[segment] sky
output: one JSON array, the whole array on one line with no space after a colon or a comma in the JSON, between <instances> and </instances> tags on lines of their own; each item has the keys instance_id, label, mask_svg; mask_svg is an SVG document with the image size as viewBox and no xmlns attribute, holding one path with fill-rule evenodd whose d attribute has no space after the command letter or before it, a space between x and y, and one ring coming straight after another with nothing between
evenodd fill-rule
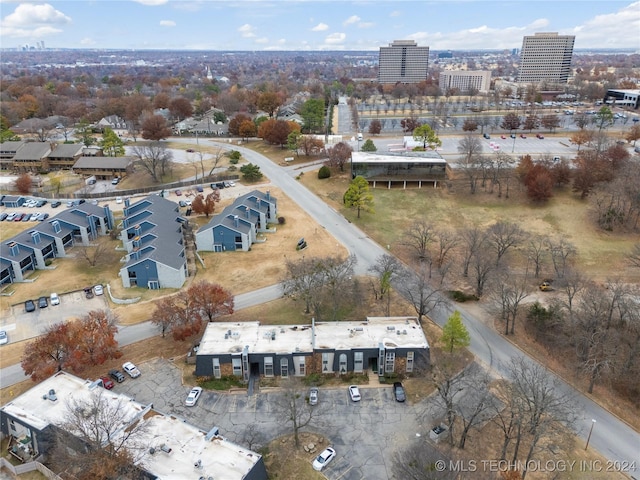
<instances>
[{"instance_id":1,"label":"sky","mask_svg":"<svg viewBox=\"0 0 640 480\"><path fill-rule=\"evenodd\" d=\"M513 0L509 1L459 0L422 1L404 0L364 0L358 1L302 0L88 0L38 1L0 0L0 48L12 48L44 41L46 48L197 50L240 50L249 51L290 50L294 51L361 50L375 51L397 40L413 40L434 50L512 49L521 47L523 36L542 31L576 36L574 49L615 48L630 48L640 51L640 1L596 0Z\"/></svg>"}]
</instances>

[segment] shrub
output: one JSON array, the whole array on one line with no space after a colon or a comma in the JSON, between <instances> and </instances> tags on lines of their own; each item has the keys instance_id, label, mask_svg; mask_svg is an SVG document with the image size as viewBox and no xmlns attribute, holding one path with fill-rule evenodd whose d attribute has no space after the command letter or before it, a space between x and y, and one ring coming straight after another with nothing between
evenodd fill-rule
<instances>
[{"instance_id":1,"label":"shrub","mask_svg":"<svg viewBox=\"0 0 640 480\"><path fill-rule=\"evenodd\" d=\"M241 156L241 154L239 151L231 150L233 151L229 152L229 157L232 161L235 160L235 163L240 160Z\"/></svg>"},{"instance_id":2,"label":"shrub","mask_svg":"<svg viewBox=\"0 0 640 480\"><path fill-rule=\"evenodd\" d=\"M448 293L450 298L458 302L463 303L470 300L474 301L478 301L480 299L474 294L468 294L458 290L453 290L455 291L449 291Z\"/></svg>"},{"instance_id":3,"label":"shrub","mask_svg":"<svg viewBox=\"0 0 640 480\"><path fill-rule=\"evenodd\" d=\"M302 379L304 384L308 386L320 386L324 384L325 382L325 377L321 374L317 373L313 373L308 375Z\"/></svg>"},{"instance_id":4,"label":"shrub","mask_svg":"<svg viewBox=\"0 0 640 480\"><path fill-rule=\"evenodd\" d=\"M235 158L230 158L230 163L233 165L237 165L239 163L239 159Z\"/></svg>"},{"instance_id":5,"label":"shrub","mask_svg":"<svg viewBox=\"0 0 640 480\"><path fill-rule=\"evenodd\" d=\"M321 179L325 179L330 177L331 176L331 172L329 167L325 165L324 165L319 169L318 174L318 178Z\"/></svg>"},{"instance_id":6,"label":"shrub","mask_svg":"<svg viewBox=\"0 0 640 480\"><path fill-rule=\"evenodd\" d=\"M286 221L285 222L285 217L278 217L278 222L280 225L284 225Z\"/></svg>"}]
</instances>

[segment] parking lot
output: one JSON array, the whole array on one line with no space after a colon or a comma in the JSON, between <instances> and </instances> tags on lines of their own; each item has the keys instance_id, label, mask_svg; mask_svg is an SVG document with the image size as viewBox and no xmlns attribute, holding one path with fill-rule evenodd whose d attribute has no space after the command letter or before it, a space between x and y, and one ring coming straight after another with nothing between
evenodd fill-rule
<instances>
[{"instance_id":1,"label":"parking lot","mask_svg":"<svg viewBox=\"0 0 640 480\"><path fill-rule=\"evenodd\" d=\"M425 407L425 402L413 405L409 402L399 403L394 401L391 386L361 386L362 401L355 403L350 400L345 387L320 388L317 415L306 430L316 432L326 437L337 452L337 457L322 471L327 478L335 480L385 480L392 477L392 461L394 452L416 441L425 441L432 422L423 423L419 418ZM168 414L172 414L206 431L215 426L219 427L221 435L236 443L244 444L249 425L254 425L265 444L283 434L292 433L291 426L277 406L281 393L274 388L249 396L243 391L239 393L220 393L205 390L195 407L185 407L184 402L192 385L181 385L181 370L169 360L158 359L137 366L143 374L135 379L127 378L124 382L115 385L114 391L125 393L141 403L153 403L155 409Z\"/></svg>"},{"instance_id":2,"label":"parking lot","mask_svg":"<svg viewBox=\"0 0 640 480\"><path fill-rule=\"evenodd\" d=\"M10 315L0 320L0 329L7 331L8 338L10 343L36 337L49 327L57 323L85 315L88 311L108 308L108 303L105 295L95 296L91 299L87 299L83 291L78 291L65 294L59 294L60 300L60 305L51 305L49 301L47 308L38 308L38 298L33 298L36 308L34 312L26 312L24 302L12 306Z\"/></svg>"}]
</instances>

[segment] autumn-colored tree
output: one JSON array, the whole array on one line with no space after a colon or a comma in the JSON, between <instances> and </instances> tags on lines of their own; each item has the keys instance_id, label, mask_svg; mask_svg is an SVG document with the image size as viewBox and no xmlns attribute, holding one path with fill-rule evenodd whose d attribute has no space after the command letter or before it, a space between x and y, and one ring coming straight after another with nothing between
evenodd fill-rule
<instances>
[{"instance_id":1,"label":"autumn-colored tree","mask_svg":"<svg viewBox=\"0 0 640 480\"><path fill-rule=\"evenodd\" d=\"M538 128L540 125L540 121L539 117L535 114L531 114L526 117L523 125L523 129L531 131L534 129Z\"/></svg>"},{"instance_id":2,"label":"autumn-colored tree","mask_svg":"<svg viewBox=\"0 0 640 480\"><path fill-rule=\"evenodd\" d=\"M571 177L571 168L566 160L561 160L550 167L550 171L552 175L555 185L566 185L570 183Z\"/></svg>"},{"instance_id":3,"label":"autumn-colored tree","mask_svg":"<svg viewBox=\"0 0 640 480\"><path fill-rule=\"evenodd\" d=\"M190 101L183 97L179 97L171 100L169 104L169 110L172 116L180 120L190 117L193 113L193 108Z\"/></svg>"},{"instance_id":4,"label":"autumn-colored tree","mask_svg":"<svg viewBox=\"0 0 640 480\"><path fill-rule=\"evenodd\" d=\"M256 136L257 130L256 126L252 120L246 120L242 122L239 128L239 136L245 139L251 138Z\"/></svg>"},{"instance_id":5,"label":"autumn-colored tree","mask_svg":"<svg viewBox=\"0 0 640 480\"><path fill-rule=\"evenodd\" d=\"M510 131L519 129L521 124L520 117L515 113L507 113L503 118L500 127L506 130L510 130Z\"/></svg>"},{"instance_id":6,"label":"autumn-colored tree","mask_svg":"<svg viewBox=\"0 0 640 480\"><path fill-rule=\"evenodd\" d=\"M402 119L400 123L402 128L405 133L413 132L416 128L420 126L421 124L417 118L413 117L408 117L403 119Z\"/></svg>"},{"instance_id":7,"label":"autumn-colored tree","mask_svg":"<svg viewBox=\"0 0 640 480\"><path fill-rule=\"evenodd\" d=\"M585 144L588 144L593 138L593 132L588 130L579 130L570 136L570 141L578 146L578 152L580 152L580 147Z\"/></svg>"},{"instance_id":8,"label":"autumn-colored tree","mask_svg":"<svg viewBox=\"0 0 640 480\"><path fill-rule=\"evenodd\" d=\"M298 141L298 145L301 150L305 156L318 155L324 152L324 143L321 139L315 138L309 135L301 135Z\"/></svg>"},{"instance_id":9,"label":"autumn-colored tree","mask_svg":"<svg viewBox=\"0 0 640 480\"><path fill-rule=\"evenodd\" d=\"M156 109L168 109L171 101L171 97L165 92L159 92L153 99L153 107Z\"/></svg>"},{"instance_id":10,"label":"autumn-colored tree","mask_svg":"<svg viewBox=\"0 0 640 480\"><path fill-rule=\"evenodd\" d=\"M382 127L380 120L376 119L375 119L370 122L368 132L373 135L377 135L381 133Z\"/></svg>"},{"instance_id":11,"label":"autumn-colored tree","mask_svg":"<svg viewBox=\"0 0 640 480\"><path fill-rule=\"evenodd\" d=\"M263 92L257 99L257 107L265 112L269 114L269 118L272 118L274 113L282 103L279 95L273 92Z\"/></svg>"},{"instance_id":12,"label":"autumn-colored tree","mask_svg":"<svg viewBox=\"0 0 640 480\"><path fill-rule=\"evenodd\" d=\"M466 118L464 122L462 127L463 131L469 132L476 131L478 128L478 124L476 120L471 118Z\"/></svg>"},{"instance_id":13,"label":"autumn-colored tree","mask_svg":"<svg viewBox=\"0 0 640 480\"><path fill-rule=\"evenodd\" d=\"M554 194L552 193L554 183L552 175L546 166L539 164L535 164L526 175L525 182L528 196L533 200L539 202L547 201Z\"/></svg>"},{"instance_id":14,"label":"autumn-colored tree","mask_svg":"<svg viewBox=\"0 0 640 480\"><path fill-rule=\"evenodd\" d=\"M263 139L269 143L283 147L287 144L289 135L292 131L289 122L282 120L275 120L271 119L264 122L261 126L265 128L262 131L262 135L259 134Z\"/></svg>"},{"instance_id":15,"label":"autumn-colored tree","mask_svg":"<svg viewBox=\"0 0 640 480\"><path fill-rule=\"evenodd\" d=\"M118 329L116 325L117 320L110 311L102 310L95 310L89 312L79 320L73 323L74 331L75 348L73 352L73 359L86 365L100 365L109 359L120 358L122 355L118 348L118 343L115 338Z\"/></svg>"},{"instance_id":16,"label":"autumn-colored tree","mask_svg":"<svg viewBox=\"0 0 640 480\"><path fill-rule=\"evenodd\" d=\"M163 116L159 115L150 115L143 120L142 127L142 138L149 140L159 141L170 136L172 132Z\"/></svg>"},{"instance_id":17,"label":"autumn-colored tree","mask_svg":"<svg viewBox=\"0 0 640 480\"><path fill-rule=\"evenodd\" d=\"M604 158L610 162L612 167L613 171L617 171L621 169L624 164L629 160L630 154L627 148L623 145L616 144L609 147L604 153Z\"/></svg>"},{"instance_id":18,"label":"autumn-colored tree","mask_svg":"<svg viewBox=\"0 0 640 480\"><path fill-rule=\"evenodd\" d=\"M344 165L348 162L351 157L352 149L347 143L343 142L339 142L328 150L328 159L326 165L332 168L338 168L342 171L344 171Z\"/></svg>"},{"instance_id":19,"label":"autumn-colored tree","mask_svg":"<svg viewBox=\"0 0 640 480\"><path fill-rule=\"evenodd\" d=\"M134 142L136 139L136 135L140 130L141 120L145 112L152 112L152 106L150 100L145 96L141 94L134 94L126 98L127 100L123 119L124 118L126 120L129 132L133 136Z\"/></svg>"},{"instance_id":20,"label":"autumn-colored tree","mask_svg":"<svg viewBox=\"0 0 640 480\"><path fill-rule=\"evenodd\" d=\"M33 183L31 176L27 173L23 173L14 181L15 187L19 193L24 194L29 194Z\"/></svg>"},{"instance_id":21,"label":"autumn-colored tree","mask_svg":"<svg viewBox=\"0 0 640 480\"><path fill-rule=\"evenodd\" d=\"M556 128L560 126L560 118L556 115L544 115L541 119L541 124L544 128L549 130L551 132L555 130Z\"/></svg>"},{"instance_id":22,"label":"autumn-colored tree","mask_svg":"<svg viewBox=\"0 0 640 480\"><path fill-rule=\"evenodd\" d=\"M217 318L224 315L231 315L234 311L234 298L232 294L221 286L217 284L204 281L200 281L191 285L186 292L190 298L191 304L195 310L199 311L203 319L209 322L213 322Z\"/></svg>"},{"instance_id":23,"label":"autumn-colored tree","mask_svg":"<svg viewBox=\"0 0 640 480\"><path fill-rule=\"evenodd\" d=\"M197 214L205 214L207 218L215 212L216 205L220 200L220 191L216 189L205 197L201 194L196 195L196 196L192 202L192 211Z\"/></svg>"},{"instance_id":24,"label":"autumn-colored tree","mask_svg":"<svg viewBox=\"0 0 640 480\"><path fill-rule=\"evenodd\" d=\"M251 117L247 115L242 113L238 113L229 121L228 130L230 135L239 136L240 134L240 127L244 121L252 121Z\"/></svg>"},{"instance_id":25,"label":"autumn-colored tree","mask_svg":"<svg viewBox=\"0 0 640 480\"><path fill-rule=\"evenodd\" d=\"M166 332L171 331L173 338L178 341L182 341L191 336L198 334L202 330L203 322L201 313L198 308L194 306L191 298L186 291L182 291L177 294L167 298L159 300L155 302L156 307L153 313L152 319L152 323L160 326L164 337Z\"/></svg>"},{"instance_id":26,"label":"autumn-colored tree","mask_svg":"<svg viewBox=\"0 0 640 480\"><path fill-rule=\"evenodd\" d=\"M34 118L39 109L39 105L38 101L34 95L28 94L24 94L18 98L18 103L23 107L25 114L25 118Z\"/></svg>"},{"instance_id":27,"label":"autumn-colored tree","mask_svg":"<svg viewBox=\"0 0 640 480\"><path fill-rule=\"evenodd\" d=\"M31 342L26 345L21 361L21 365L26 375L31 376L31 380L38 381L48 377L55 373L64 369L69 368L77 372L80 366L72 360L74 360L72 355L74 339L73 330L70 322L55 324L47 328L44 333Z\"/></svg>"},{"instance_id":28,"label":"autumn-colored tree","mask_svg":"<svg viewBox=\"0 0 640 480\"><path fill-rule=\"evenodd\" d=\"M640 125L637 121L631 127L625 134L624 137L626 141L630 143L633 142L634 147L635 145L637 140L640 139Z\"/></svg>"},{"instance_id":29,"label":"autumn-colored tree","mask_svg":"<svg viewBox=\"0 0 640 480\"><path fill-rule=\"evenodd\" d=\"M516 170L518 177L523 184L526 184L526 178L529 173L534 165L533 161L530 155L524 155L521 159Z\"/></svg>"}]
</instances>

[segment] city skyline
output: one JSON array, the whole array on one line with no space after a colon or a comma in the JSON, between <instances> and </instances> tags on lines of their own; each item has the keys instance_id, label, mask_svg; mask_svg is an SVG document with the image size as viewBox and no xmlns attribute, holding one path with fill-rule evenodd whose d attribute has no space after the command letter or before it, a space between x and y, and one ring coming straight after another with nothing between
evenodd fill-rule
<instances>
[{"instance_id":1,"label":"city skyline","mask_svg":"<svg viewBox=\"0 0 640 480\"><path fill-rule=\"evenodd\" d=\"M429 2L377 0L337 2L326 0L117 0L72 1L68 0L43 2L0 0L1 48L19 48L25 45L35 46L41 41L48 48L195 50L300 51L374 51L397 40L412 40L433 50L485 50L520 49L524 36L542 32L557 32L562 35L575 35L575 49L632 49L640 52L640 1L506 1L437 1Z\"/></svg>"}]
</instances>

